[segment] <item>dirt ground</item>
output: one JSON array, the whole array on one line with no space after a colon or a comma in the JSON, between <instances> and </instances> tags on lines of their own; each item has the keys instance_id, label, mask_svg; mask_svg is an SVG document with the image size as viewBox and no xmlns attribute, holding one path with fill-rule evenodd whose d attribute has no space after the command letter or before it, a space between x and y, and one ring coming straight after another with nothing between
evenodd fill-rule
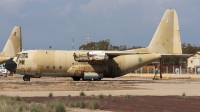
<instances>
[{"instance_id":1,"label":"dirt ground","mask_svg":"<svg viewBox=\"0 0 200 112\"><path fill-rule=\"evenodd\" d=\"M116 96L111 94L111 96L106 95L105 98L101 99L97 96L93 97L89 95L84 97L76 96L61 96L47 97L49 96L43 97L23 97L23 101L30 102L42 103L47 102L56 98L61 99L65 102L74 101L85 101L94 100L98 101L100 106L98 110L92 110L78 109L67 107L65 108L71 112L84 112L93 111L100 112L104 111L125 112L181 112L179 111L186 112L198 112L200 109L200 97L196 96L183 96L181 95L182 91L180 91L180 95L176 96L164 95L166 96L148 95L141 96L133 95L120 95ZM185 84L189 85L194 83L198 87L200 79L180 78L177 80L155 81L149 79L143 78L135 79L135 77L127 78L127 77L112 79L106 79L102 81L74 81L70 78L56 77L48 77L31 79L31 82L24 82L21 77L0 77L0 92L19 92L34 91L32 92L39 91L95 91L118 90L148 90L148 88L144 88L140 88L139 84L144 84L148 87L147 85L151 84L155 85L160 83L163 85L159 88L164 88L164 86L169 85L180 85ZM192 91L192 86L191 89Z\"/></svg>"},{"instance_id":2,"label":"dirt ground","mask_svg":"<svg viewBox=\"0 0 200 112\"><path fill-rule=\"evenodd\" d=\"M119 80L113 81L74 81L70 78L50 78L52 77L45 78L41 78L31 79L31 81L29 82L25 82L20 78L6 77L4 78L0 78L0 91L8 91L6 92L13 91L11 92L18 91L92 91L111 90L122 90L137 89L139 89L135 87L131 87L135 85L132 84L132 82L122 81L117 81Z\"/></svg>"},{"instance_id":3,"label":"dirt ground","mask_svg":"<svg viewBox=\"0 0 200 112\"><path fill-rule=\"evenodd\" d=\"M106 96L105 98L101 99L97 96L95 98L91 96L86 96L88 97L56 97L52 98L46 97L25 97L22 99L28 102L32 102L43 103L51 100L57 98L57 99L61 99L64 101L70 102L71 100L72 102L79 101L87 101L94 100L99 102L99 106L100 106L98 110L106 111L121 112L199 112L200 108L200 97L196 97L178 96L130 96L129 98L126 96ZM67 110L72 111L74 110L66 106L66 108ZM88 110L85 110L85 112L88 111L90 111ZM96 111L94 110L90 110L91 111ZM76 111L80 111L82 110L78 110Z\"/></svg>"}]
</instances>

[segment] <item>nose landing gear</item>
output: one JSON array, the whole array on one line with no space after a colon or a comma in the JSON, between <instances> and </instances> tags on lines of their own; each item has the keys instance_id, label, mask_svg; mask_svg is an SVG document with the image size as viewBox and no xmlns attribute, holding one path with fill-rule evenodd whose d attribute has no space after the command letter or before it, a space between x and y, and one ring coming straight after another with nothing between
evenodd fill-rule
<instances>
[{"instance_id":1,"label":"nose landing gear","mask_svg":"<svg viewBox=\"0 0 200 112\"><path fill-rule=\"evenodd\" d=\"M72 77L74 81L80 81L81 77Z\"/></svg>"},{"instance_id":2,"label":"nose landing gear","mask_svg":"<svg viewBox=\"0 0 200 112\"><path fill-rule=\"evenodd\" d=\"M24 75L23 78L24 81L30 81L30 76L28 75Z\"/></svg>"}]
</instances>

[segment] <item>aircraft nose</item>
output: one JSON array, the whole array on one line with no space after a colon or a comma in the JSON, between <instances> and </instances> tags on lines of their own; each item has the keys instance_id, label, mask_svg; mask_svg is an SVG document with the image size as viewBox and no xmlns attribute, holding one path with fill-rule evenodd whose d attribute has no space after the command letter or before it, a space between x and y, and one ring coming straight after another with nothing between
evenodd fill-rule
<instances>
[{"instance_id":1,"label":"aircraft nose","mask_svg":"<svg viewBox=\"0 0 200 112\"><path fill-rule=\"evenodd\" d=\"M5 68L10 71L15 73L16 72L17 64L12 60L9 61L5 63Z\"/></svg>"}]
</instances>

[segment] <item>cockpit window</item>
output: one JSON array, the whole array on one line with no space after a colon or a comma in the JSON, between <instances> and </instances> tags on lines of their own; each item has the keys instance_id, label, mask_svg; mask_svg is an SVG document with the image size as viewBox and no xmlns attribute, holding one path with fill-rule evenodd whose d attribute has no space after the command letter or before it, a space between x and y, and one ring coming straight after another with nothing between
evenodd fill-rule
<instances>
[{"instance_id":1,"label":"cockpit window","mask_svg":"<svg viewBox=\"0 0 200 112\"><path fill-rule=\"evenodd\" d=\"M23 54L20 54L19 58L23 58Z\"/></svg>"},{"instance_id":2,"label":"cockpit window","mask_svg":"<svg viewBox=\"0 0 200 112\"><path fill-rule=\"evenodd\" d=\"M28 53L23 54L25 55L25 58L28 58Z\"/></svg>"},{"instance_id":3,"label":"cockpit window","mask_svg":"<svg viewBox=\"0 0 200 112\"><path fill-rule=\"evenodd\" d=\"M17 63L20 55L21 54L18 54L16 55L17 59L16 57L16 61Z\"/></svg>"},{"instance_id":4,"label":"cockpit window","mask_svg":"<svg viewBox=\"0 0 200 112\"><path fill-rule=\"evenodd\" d=\"M18 59L21 58L28 58L28 53L20 53L22 54L17 54L16 57L17 57L16 62L18 62ZM22 64L21 61L20 63Z\"/></svg>"},{"instance_id":5,"label":"cockpit window","mask_svg":"<svg viewBox=\"0 0 200 112\"><path fill-rule=\"evenodd\" d=\"M18 55L20 55L20 58L28 58L28 53L23 53Z\"/></svg>"}]
</instances>

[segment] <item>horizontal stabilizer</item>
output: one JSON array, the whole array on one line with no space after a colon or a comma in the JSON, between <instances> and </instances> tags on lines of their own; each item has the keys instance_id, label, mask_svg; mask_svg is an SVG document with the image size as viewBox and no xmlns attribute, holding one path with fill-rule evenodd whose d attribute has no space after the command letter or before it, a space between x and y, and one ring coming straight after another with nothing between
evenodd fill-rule
<instances>
[{"instance_id":1,"label":"horizontal stabilizer","mask_svg":"<svg viewBox=\"0 0 200 112\"><path fill-rule=\"evenodd\" d=\"M187 58L193 55L194 54L161 54L162 59L163 58L172 57L180 57Z\"/></svg>"}]
</instances>

